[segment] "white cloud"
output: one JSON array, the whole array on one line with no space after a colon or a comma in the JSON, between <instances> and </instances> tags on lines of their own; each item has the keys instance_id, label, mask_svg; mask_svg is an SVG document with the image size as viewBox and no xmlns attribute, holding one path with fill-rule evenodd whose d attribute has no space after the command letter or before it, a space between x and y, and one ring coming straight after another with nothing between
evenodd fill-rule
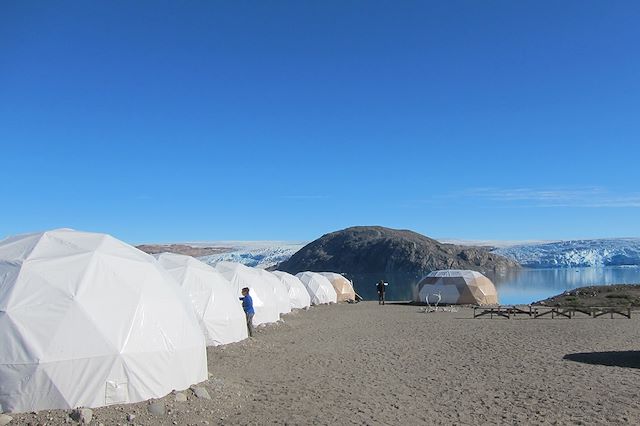
<instances>
[{"instance_id":1,"label":"white cloud","mask_svg":"<svg viewBox=\"0 0 640 426\"><path fill-rule=\"evenodd\" d=\"M330 197L323 195L284 195L279 197L279 198L283 199L300 200L326 199Z\"/></svg>"},{"instance_id":2,"label":"white cloud","mask_svg":"<svg viewBox=\"0 0 640 426\"><path fill-rule=\"evenodd\" d=\"M538 189L540 188L504 188L486 187L484 188L473 188L454 195L458 197L466 197L506 203L514 205L524 205L532 207L572 207L607 208L640 207L640 193L624 194L617 194L601 187Z\"/></svg>"}]
</instances>

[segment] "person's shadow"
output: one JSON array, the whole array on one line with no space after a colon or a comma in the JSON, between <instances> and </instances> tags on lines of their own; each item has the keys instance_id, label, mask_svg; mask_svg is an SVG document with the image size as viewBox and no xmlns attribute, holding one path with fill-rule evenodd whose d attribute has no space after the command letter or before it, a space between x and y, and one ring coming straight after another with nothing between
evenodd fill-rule
<instances>
[{"instance_id":1,"label":"person's shadow","mask_svg":"<svg viewBox=\"0 0 640 426\"><path fill-rule=\"evenodd\" d=\"M640 351L611 351L609 352L597 352L575 353L565 355L562 359L578 362L595 365L615 366L620 367L640 369Z\"/></svg>"}]
</instances>

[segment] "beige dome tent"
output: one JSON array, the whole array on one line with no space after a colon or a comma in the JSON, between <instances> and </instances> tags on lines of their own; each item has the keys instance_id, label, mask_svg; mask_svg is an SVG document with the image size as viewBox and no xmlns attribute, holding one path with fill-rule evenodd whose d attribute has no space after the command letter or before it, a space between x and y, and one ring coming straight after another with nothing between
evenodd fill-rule
<instances>
[{"instance_id":1,"label":"beige dome tent","mask_svg":"<svg viewBox=\"0 0 640 426\"><path fill-rule=\"evenodd\" d=\"M342 302L351 300L355 300L355 292L353 287L350 281L340 274L331 272L321 272L320 274L327 278L332 285L336 292L337 296L337 301Z\"/></svg>"},{"instance_id":2,"label":"beige dome tent","mask_svg":"<svg viewBox=\"0 0 640 426\"><path fill-rule=\"evenodd\" d=\"M174 280L153 257L108 235L61 229L52 231L9 238L0 242L0 399L0 412L23 412L128 403L163 397L174 389L183 389L207 379L207 364L205 340L190 302Z\"/></svg>"},{"instance_id":3,"label":"beige dome tent","mask_svg":"<svg viewBox=\"0 0 640 426\"><path fill-rule=\"evenodd\" d=\"M415 289L414 296L414 301L423 303L427 302L434 303L438 301L443 304L470 304L485 305L498 304L498 298L496 289L493 283L486 277L479 272L468 270L440 270L431 272L418 283Z\"/></svg>"}]
</instances>

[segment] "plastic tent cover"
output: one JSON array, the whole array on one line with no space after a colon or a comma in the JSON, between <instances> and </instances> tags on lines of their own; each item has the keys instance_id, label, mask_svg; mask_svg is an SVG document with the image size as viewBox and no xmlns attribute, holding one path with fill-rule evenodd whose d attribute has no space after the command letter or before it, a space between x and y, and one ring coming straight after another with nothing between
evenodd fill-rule
<instances>
[{"instance_id":1,"label":"plastic tent cover","mask_svg":"<svg viewBox=\"0 0 640 426\"><path fill-rule=\"evenodd\" d=\"M0 412L18 412L100 406L134 402L161 397L175 389L183 389L208 378L205 341L190 302L170 275L149 255L107 235L63 229L9 238L0 242L0 333L2 340L0 347Z\"/></svg>"},{"instance_id":2,"label":"plastic tent cover","mask_svg":"<svg viewBox=\"0 0 640 426\"><path fill-rule=\"evenodd\" d=\"M414 301L425 303L427 296L430 303L435 303L438 299L438 294L441 298L440 303L455 304L467 304L490 305L498 303L497 290L491 281L481 273L475 271L465 270L442 270L431 272L418 283L414 295Z\"/></svg>"},{"instance_id":3,"label":"plastic tent cover","mask_svg":"<svg viewBox=\"0 0 640 426\"><path fill-rule=\"evenodd\" d=\"M308 271L299 273L296 276L303 284L309 293L312 305L324 304L337 302L337 294L328 279L318 273Z\"/></svg>"},{"instance_id":4,"label":"plastic tent cover","mask_svg":"<svg viewBox=\"0 0 640 426\"><path fill-rule=\"evenodd\" d=\"M291 309L303 309L309 307L311 302L310 296L303 283L295 276L285 272L279 271L274 271L273 274L278 277L281 281L287 287Z\"/></svg>"},{"instance_id":5,"label":"plastic tent cover","mask_svg":"<svg viewBox=\"0 0 640 426\"><path fill-rule=\"evenodd\" d=\"M235 294L230 283L218 272L210 266L190 256L170 253L163 253L156 256L160 264L171 274L188 296L199 320L208 345L213 346L221 345L240 341L248 337L245 314L241 306L241 302Z\"/></svg>"},{"instance_id":6,"label":"plastic tent cover","mask_svg":"<svg viewBox=\"0 0 640 426\"><path fill-rule=\"evenodd\" d=\"M320 274L329 280L335 290L337 294L337 301L342 302L351 300L355 300L355 292L353 287L350 281L346 278L340 274L331 272L321 272Z\"/></svg>"},{"instance_id":7,"label":"plastic tent cover","mask_svg":"<svg viewBox=\"0 0 640 426\"><path fill-rule=\"evenodd\" d=\"M277 309L280 314L290 313L291 311L289 296L287 288L285 284L281 282L279 278L272 273L268 271L261 269L257 269L261 275L261 277L267 285L268 284L272 289L277 303Z\"/></svg>"},{"instance_id":8,"label":"plastic tent cover","mask_svg":"<svg viewBox=\"0 0 640 426\"><path fill-rule=\"evenodd\" d=\"M255 313L253 320L254 325L276 322L280 319L278 309L278 303L273 288L266 282L262 279L260 270L243 265L239 263L223 261L216 264L215 269L219 272L231 283L233 292L238 298L241 297L241 289L245 287L249 287L253 302Z\"/></svg>"}]
</instances>

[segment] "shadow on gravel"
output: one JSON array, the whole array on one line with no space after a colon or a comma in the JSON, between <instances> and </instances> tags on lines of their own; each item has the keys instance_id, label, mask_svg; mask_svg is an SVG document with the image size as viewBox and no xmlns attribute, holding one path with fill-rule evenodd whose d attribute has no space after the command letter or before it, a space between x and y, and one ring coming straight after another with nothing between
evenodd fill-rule
<instances>
[{"instance_id":1,"label":"shadow on gravel","mask_svg":"<svg viewBox=\"0 0 640 426\"><path fill-rule=\"evenodd\" d=\"M587 364L611 366L640 369L640 351L612 351L608 352L598 352L578 353L568 354L563 357L563 359Z\"/></svg>"}]
</instances>

